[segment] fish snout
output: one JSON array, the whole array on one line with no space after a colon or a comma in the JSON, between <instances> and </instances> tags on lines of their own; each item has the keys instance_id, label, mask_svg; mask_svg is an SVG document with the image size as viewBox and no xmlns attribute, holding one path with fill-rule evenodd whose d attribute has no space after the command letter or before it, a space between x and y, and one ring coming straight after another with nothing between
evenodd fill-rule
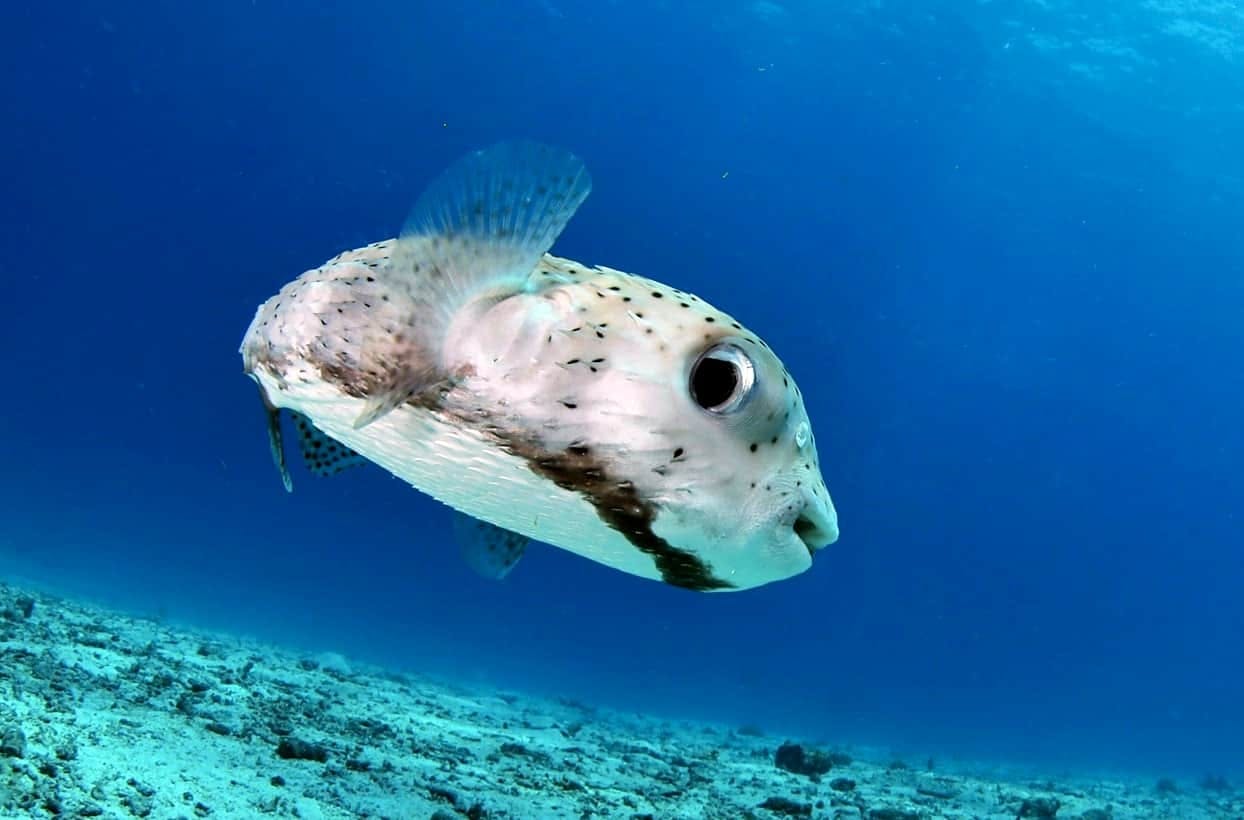
<instances>
[{"instance_id":1,"label":"fish snout","mask_svg":"<svg viewBox=\"0 0 1244 820\"><path fill-rule=\"evenodd\" d=\"M805 492L803 507L793 522L793 528L795 533L803 543L811 555L835 542L839 536L839 531L836 510L823 486L819 492Z\"/></svg>"}]
</instances>

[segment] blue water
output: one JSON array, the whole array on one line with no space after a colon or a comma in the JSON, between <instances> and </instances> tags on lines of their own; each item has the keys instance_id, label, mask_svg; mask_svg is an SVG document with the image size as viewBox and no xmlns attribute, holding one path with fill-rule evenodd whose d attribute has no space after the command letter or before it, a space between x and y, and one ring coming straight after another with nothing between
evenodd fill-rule
<instances>
[{"instance_id":1,"label":"blue water","mask_svg":"<svg viewBox=\"0 0 1244 820\"><path fill-rule=\"evenodd\" d=\"M1228 7L1114 2L625 2L323 3L222 0L215 2L9 4L1 14L0 128L4 381L0 419L0 568L130 609L425 671L672 715L761 725L781 734L1077 770L1244 775L1244 558L1244 374L1244 107L1244 16ZM573 149L591 168L595 190L556 247L558 254L644 274L700 294L762 333L802 383L844 535L806 575L752 592L702 596L624 575L551 548L533 550L503 584L478 579L459 562L446 511L374 468L321 481L295 468L296 493L286 496L270 462L259 401L235 351L256 306L287 280L342 250L393 235L425 182L467 150L521 136Z\"/></svg>"}]
</instances>

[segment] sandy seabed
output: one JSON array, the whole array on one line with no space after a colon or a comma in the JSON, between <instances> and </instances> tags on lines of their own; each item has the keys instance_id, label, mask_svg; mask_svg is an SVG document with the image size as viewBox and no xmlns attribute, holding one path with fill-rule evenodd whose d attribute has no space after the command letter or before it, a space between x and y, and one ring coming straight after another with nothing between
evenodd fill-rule
<instances>
[{"instance_id":1,"label":"sandy seabed","mask_svg":"<svg viewBox=\"0 0 1244 820\"><path fill-rule=\"evenodd\" d=\"M358 666L337 655L314 656L256 641L168 625L32 590L0 584L0 817L197 818L629 818L847 818L865 820L914 820L918 818L1244 818L1244 792L1188 788L1160 794L1151 784L1099 781L1022 782L904 767L848 749L786 748L776 764L784 738L767 737L758 731L659 719Z\"/></svg>"}]
</instances>

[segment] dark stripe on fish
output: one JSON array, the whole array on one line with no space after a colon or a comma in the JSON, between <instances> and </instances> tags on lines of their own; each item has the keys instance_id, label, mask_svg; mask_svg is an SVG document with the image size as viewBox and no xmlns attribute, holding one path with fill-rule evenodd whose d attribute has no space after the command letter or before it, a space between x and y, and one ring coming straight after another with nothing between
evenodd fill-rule
<instances>
[{"instance_id":1,"label":"dark stripe on fish","mask_svg":"<svg viewBox=\"0 0 1244 820\"><path fill-rule=\"evenodd\" d=\"M590 447L582 443L572 444L563 451L554 452L499 423L487 409L478 407L470 409L446 406L447 390L428 392L410 399L407 404L480 431L495 441L503 450L526 461L530 469L563 489L577 493L592 504L602 522L620 533L638 549L652 558L665 583L695 591L708 591L734 588L730 582L714 577L709 566L693 553L673 546L653 531L656 515L656 507L641 497L631 482L612 476L606 462L594 455Z\"/></svg>"},{"instance_id":2,"label":"dark stripe on fish","mask_svg":"<svg viewBox=\"0 0 1244 820\"><path fill-rule=\"evenodd\" d=\"M493 439L505 451L526 461L531 469L563 489L576 492L594 506L599 517L605 524L619 532L638 549L651 557L663 580L672 585L696 591L708 591L734 588L730 582L713 576L710 567L695 554L672 545L653 531L656 515L656 507L641 497L632 483L610 475L607 463L595 456L588 446L572 446L561 452L550 452L539 444L499 423L486 409L448 406L446 400L453 383L448 380L433 388L409 397L405 404L479 431ZM351 397L368 398L371 391L383 386L391 374L355 368L341 362L319 361L317 366L323 378Z\"/></svg>"},{"instance_id":3,"label":"dark stripe on fish","mask_svg":"<svg viewBox=\"0 0 1244 820\"><path fill-rule=\"evenodd\" d=\"M656 515L653 505L642 500L631 483L611 478L605 463L595 458L587 446L572 446L562 453L549 453L517 447L511 441L506 449L526 460L531 468L563 489L577 492L592 503L602 521L623 535L642 552L651 556L664 581L672 585L696 591L708 591L732 588L733 584L713 576L708 566L694 554L674 547L652 530Z\"/></svg>"}]
</instances>

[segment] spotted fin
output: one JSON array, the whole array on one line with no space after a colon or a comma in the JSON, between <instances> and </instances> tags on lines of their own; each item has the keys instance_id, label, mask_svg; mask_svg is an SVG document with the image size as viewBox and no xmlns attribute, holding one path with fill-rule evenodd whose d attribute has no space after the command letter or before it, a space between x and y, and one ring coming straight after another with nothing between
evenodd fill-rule
<instances>
[{"instance_id":1,"label":"spotted fin","mask_svg":"<svg viewBox=\"0 0 1244 820\"><path fill-rule=\"evenodd\" d=\"M299 439L302 456L307 467L314 474L323 477L333 476L349 468L367 463L366 459L354 451L326 435L317 428L301 413L290 411Z\"/></svg>"},{"instance_id":2,"label":"spotted fin","mask_svg":"<svg viewBox=\"0 0 1244 820\"><path fill-rule=\"evenodd\" d=\"M465 562L482 577L498 580L503 579L523 556L529 540L524 536L462 513L454 511L454 531Z\"/></svg>"},{"instance_id":3,"label":"spotted fin","mask_svg":"<svg viewBox=\"0 0 1244 820\"><path fill-rule=\"evenodd\" d=\"M415 204L385 268L377 273L405 314L399 322L378 327L363 340L363 359L372 373L383 374L384 388L373 393L354 425L358 429L380 418L412 396L445 385L451 376L443 371L442 346L454 317L471 301L486 294L500 298L522 291L536 266L590 192L591 180L581 160L566 151L532 142L503 143L466 155L435 179Z\"/></svg>"}]
</instances>

